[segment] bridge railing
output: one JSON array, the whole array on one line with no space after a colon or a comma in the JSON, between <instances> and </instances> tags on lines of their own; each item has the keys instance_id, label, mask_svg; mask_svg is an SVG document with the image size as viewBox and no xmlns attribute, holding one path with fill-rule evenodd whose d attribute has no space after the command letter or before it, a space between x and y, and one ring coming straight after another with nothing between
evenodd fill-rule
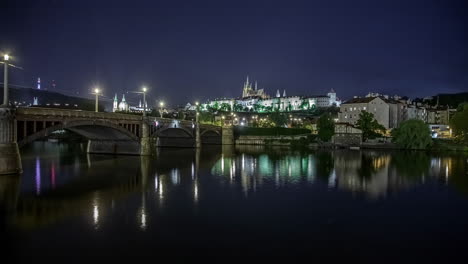
<instances>
[{"instance_id":1,"label":"bridge railing","mask_svg":"<svg viewBox=\"0 0 468 264\"><path fill-rule=\"evenodd\" d=\"M75 110L60 109L38 108L18 108L16 113L17 115L36 116L41 116L71 118L80 118L103 119L128 120L133 121L140 121L142 117L140 116L123 114L121 113L96 112L89 111Z\"/></svg>"},{"instance_id":2,"label":"bridge railing","mask_svg":"<svg viewBox=\"0 0 468 264\"><path fill-rule=\"evenodd\" d=\"M53 108L25 107L18 107L16 114L19 116L26 116L49 117L69 118L70 119L74 118L85 119L102 119L124 121L142 121L142 116L138 115L120 113L100 112L87 111L79 110L57 109ZM151 123L155 120L162 124L172 123L176 121L182 126L187 127L191 127L194 122L189 120L181 120L157 117L148 116L145 118L146 122ZM201 127L205 128L216 129L220 129L219 126L205 124L201 124Z\"/></svg>"}]
</instances>

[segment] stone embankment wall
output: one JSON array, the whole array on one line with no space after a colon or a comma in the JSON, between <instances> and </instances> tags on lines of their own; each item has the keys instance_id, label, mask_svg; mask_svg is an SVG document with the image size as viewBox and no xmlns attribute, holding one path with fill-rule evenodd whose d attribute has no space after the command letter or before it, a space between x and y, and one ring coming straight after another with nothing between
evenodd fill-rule
<instances>
[{"instance_id":1,"label":"stone embankment wall","mask_svg":"<svg viewBox=\"0 0 468 264\"><path fill-rule=\"evenodd\" d=\"M235 140L235 144L238 145L261 145L282 146L290 146L291 141L298 140L302 138L307 138L307 135L296 135L292 136L239 136L239 138Z\"/></svg>"}]
</instances>

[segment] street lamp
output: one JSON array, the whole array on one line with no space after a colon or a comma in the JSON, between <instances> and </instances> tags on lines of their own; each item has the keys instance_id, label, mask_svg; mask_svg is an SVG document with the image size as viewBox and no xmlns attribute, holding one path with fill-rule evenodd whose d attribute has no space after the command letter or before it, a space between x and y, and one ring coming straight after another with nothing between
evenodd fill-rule
<instances>
[{"instance_id":1,"label":"street lamp","mask_svg":"<svg viewBox=\"0 0 468 264\"><path fill-rule=\"evenodd\" d=\"M4 97L2 106L4 107L8 107L9 100L8 95L8 66L11 66L15 68L22 69L21 67L14 65L8 63L8 62L10 59L10 55L8 54L4 54L3 57L3 61L0 61L0 63L3 63L4 65Z\"/></svg>"},{"instance_id":2,"label":"street lamp","mask_svg":"<svg viewBox=\"0 0 468 264\"><path fill-rule=\"evenodd\" d=\"M98 112L98 98L100 91L100 89L99 88L95 88L94 90L95 98L95 112Z\"/></svg>"},{"instance_id":3,"label":"street lamp","mask_svg":"<svg viewBox=\"0 0 468 264\"><path fill-rule=\"evenodd\" d=\"M159 103L160 107L160 111L159 109L160 115L161 119L163 117L162 114L162 110L164 106L164 102L162 101Z\"/></svg>"},{"instance_id":4,"label":"street lamp","mask_svg":"<svg viewBox=\"0 0 468 264\"><path fill-rule=\"evenodd\" d=\"M143 94L143 115L145 118L146 114L146 96L147 88L145 87L142 88Z\"/></svg>"},{"instance_id":5,"label":"street lamp","mask_svg":"<svg viewBox=\"0 0 468 264\"><path fill-rule=\"evenodd\" d=\"M8 54L4 54L4 97L3 104L6 108L8 105L8 63L7 63L9 59L9 55Z\"/></svg>"},{"instance_id":6,"label":"street lamp","mask_svg":"<svg viewBox=\"0 0 468 264\"><path fill-rule=\"evenodd\" d=\"M199 117L199 110L198 112L199 109L198 108L199 104L198 100L195 104L196 104L196 123L198 127Z\"/></svg>"}]
</instances>

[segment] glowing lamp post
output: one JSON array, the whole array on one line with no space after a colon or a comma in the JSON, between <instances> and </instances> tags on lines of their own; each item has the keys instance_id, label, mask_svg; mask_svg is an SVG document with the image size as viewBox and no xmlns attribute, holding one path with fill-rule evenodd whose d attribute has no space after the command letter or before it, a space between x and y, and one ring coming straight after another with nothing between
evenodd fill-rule
<instances>
[{"instance_id":1,"label":"glowing lamp post","mask_svg":"<svg viewBox=\"0 0 468 264\"><path fill-rule=\"evenodd\" d=\"M146 96L147 88L145 87L142 88L143 94L143 116L146 116Z\"/></svg>"},{"instance_id":2,"label":"glowing lamp post","mask_svg":"<svg viewBox=\"0 0 468 264\"><path fill-rule=\"evenodd\" d=\"M8 66L13 66L11 67L17 68L22 70L24 68L14 65L8 63L10 59L10 58L9 54L4 54L3 57L3 61L0 61L0 63L4 64L4 95L2 107L8 107L9 101L8 92Z\"/></svg>"},{"instance_id":3,"label":"glowing lamp post","mask_svg":"<svg viewBox=\"0 0 468 264\"><path fill-rule=\"evenodd\" d=\"M162 118L163 117L162 114L163 109L164 105L164 103L162 100L159 104L160 108L159 113L160 111L160 117Z\"/></svg>"},{"instance_id":4,"label":"glowing lamp post","mask_svg":"<svg viewBox=\"0 0 468 264\"><path fill-rule=\"evenodd\" d=\"M194 103L196 104L196 122L198 126L199 118L199 111L198 106L199 108L199 102Z\"/></svg>"},{"instance_id":5,"label":"glowing lamp post","mask_svg":"<svg viewBox=\"0 0 468 264\"><path fill-rule=\"evenodd\" d=\"M95 98L95 112L98 112L98 98L100 91L100 89L99 88L95 88L94 90Z\"/></svg>"},{"instance_id":6,"label":"glowing lamp post","mask_svg":"<svg viewBox=\"0 0 468 264\"><path fill-rule=\"evenodd\" d=\"M8 99L9 101L8 94L8 65L9 55L7 54L5 54L3 60L4 58L4 95L3 106L7 107L8 105Z\"/></svg>"}]
</instances>

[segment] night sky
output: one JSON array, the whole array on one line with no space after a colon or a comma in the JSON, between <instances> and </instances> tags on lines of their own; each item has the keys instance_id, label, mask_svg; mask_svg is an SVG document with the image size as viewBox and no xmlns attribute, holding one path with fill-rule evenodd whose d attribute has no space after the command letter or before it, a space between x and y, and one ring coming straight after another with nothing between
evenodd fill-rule
<instances>
[{"instance_id":1,"label":"night sky","mask_svg":"<svg viewBox=\"0 0 468 264\"><path fill-rule=\"evenodd\" d=\"M313 1L135 1L3 1L1 3L2 16L0 39L0 51L7 51L16 57L14 63L23 66L24 70L12 70L10 83L30 87L34 87L37 77L41 77L43 88L50 86L53 78L61 91L88 96L93 85L98 84L109 99L117 93L136 91L143 85L150 87L149 104L161 99L172 105L223 97L240 97L243 83L247 74L272 96L279 89L286 89L288 95L309 95L324 94L333 87L342 100L372 92L420 97L441 93L468 92L468 53L467 6L466 1L377 1L373 0ZM130 93L125 97L136 102L140 95Z\"/></svg>"}]
</instances>

